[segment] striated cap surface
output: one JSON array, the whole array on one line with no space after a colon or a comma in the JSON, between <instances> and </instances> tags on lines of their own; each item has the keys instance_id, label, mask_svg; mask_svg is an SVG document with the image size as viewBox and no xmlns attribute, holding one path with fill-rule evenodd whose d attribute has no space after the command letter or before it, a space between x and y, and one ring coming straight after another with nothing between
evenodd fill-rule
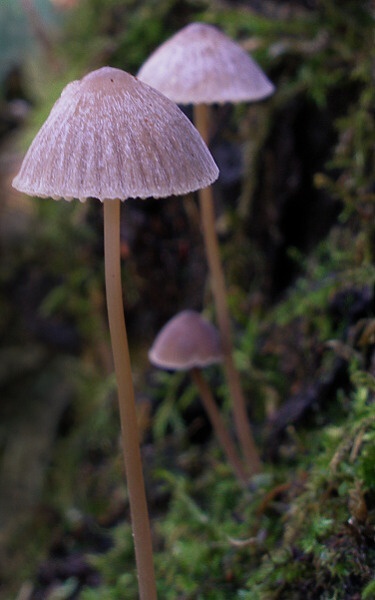
<instances>
[{"instance_id":1,"label":"striated cap surface","mask_svg":"<svg viewBox=\"0 0 375 600\"><path fill-rule=\"evenodd\" d=\"M187 193L209 185L219 176L217 166L199 134L175 103L128 73L119 69L103 67L66 86L51 111L46 121L34 139L13 182L13 186L20 191L34 196L70 199L77 198L83 201L89 197L95 197L100 199L162 197Z\"/></svg>"},{"instance_id":2,"label":"striated cap surface","mask_svg":"<svg viewBox=\"0 0 375 600\"><path fill-rule=\"evenodd\" d=\"M160 368L178 370L188 370L195 367L201 368L221 361L223 356L219 333L213 325L204 319L196 311L186 310L179 313L164 325L155 339L149 353L149 359L151 363Z\"/></svg>"},{"instance_id":3,"label":"striated cap surface","mask_svg":"<svg viewBox=\"0 0 375 600\"><path fill-rule=\"evenodd\" d=\"M204 104L261 100L273 93L275 88L254 60L235 42L214 26L202 23L193 23L183 28L154 51L138 72L138 78L157 89L178 104Z\"/></svg>"}]
</instances>

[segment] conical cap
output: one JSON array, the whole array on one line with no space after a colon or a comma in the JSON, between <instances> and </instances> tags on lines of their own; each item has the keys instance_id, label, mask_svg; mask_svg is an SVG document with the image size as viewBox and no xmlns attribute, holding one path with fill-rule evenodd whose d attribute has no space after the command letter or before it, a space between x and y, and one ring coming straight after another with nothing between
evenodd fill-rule
<instances>
[{"instance_id":1,"label":"conical cap","mask_svg":"<svg viewBox=\"0 0 375 600\"><path fill-rule=\"evenodd\" d=\"M188 370L195 367L200 368L222 361L223 355L219 333L215 327L197 312L192 310L183 310L167 322L156 337L148 355L151 363L161 368L176 370Z\"/></svg>"},{"instance_id":2,"label":"conical cap","mask_svg":"<svg viewBox=\"0 0 375 600\"><path fill-rule=\"evenodd\" d=\"M174 101L179 104L204 104L251 101L261 100L274 92L274 87L254 60L236 43L214 26L202 23L192 23L181 30L154 51L138 72L139 79L152 86Z\"/></svg>"},{"instance_id":3,"label":"conical cap","mask_svg":"<svg viewBox=\"0 0 375 600\"><path fill-rule=\"evenodd\" d=\"M161 197L182 194L210 185L218 176L218 169L200 135L176 104L155 90L124 71L109 67L103 67L66 86L51 111L49 116L33 141L13 182L13 186L18 190L34 196L84 200L89 197L95 197L100 199Z\"/></svg>"}]
</instances>

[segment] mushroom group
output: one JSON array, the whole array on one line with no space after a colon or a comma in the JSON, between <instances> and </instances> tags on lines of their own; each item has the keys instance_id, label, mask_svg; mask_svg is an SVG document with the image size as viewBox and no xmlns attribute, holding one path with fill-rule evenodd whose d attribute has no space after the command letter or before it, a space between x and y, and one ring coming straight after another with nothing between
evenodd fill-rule
<instances>
[{"instance_id":1,"label":"mushroom group","mask_svg":"<svg viewBox=\"0 0 375 600\"><path fill-rule=\"evenodd\" d=\"M154 600L156 595L151 536L143 476L130 360L124 315L121 279L120 250L120 201L129 198L163 197L187 193L208 185L218 177L218 169L200 135L176 104L133 76L119 69L103 67L66 86L28 150L13 184L16 189L33 196L70 200L74 198L84 201L91 196L104 202L104 245L106 292L109 324L118 392L123 448L141 600Z\"/></svg>"},{"instance_id":2,"label":"mushroom group","mask_svg":"<svg viewBox=\"0 0 375 600\"><path fill-rule=\"evenodd\" d=\"M274 93L274 87L257 64L243 48L215 27L204 23L192 23L182 29L156 49L142 66L138 73L138 77L179 104L192 104L194 111L194 121L205 142L209 145L209 105L230 102L259 101ZM260 459L248 421L245 401L238 373L234 365L232 335L224 273L221 265L219 245L216 232L213 194L211 186L199 190L202 226L218 323L223 345L223 360L233 407L234 418L238 436L248 470L253 473L260 470Z\"/></svg>"}]
</instances>

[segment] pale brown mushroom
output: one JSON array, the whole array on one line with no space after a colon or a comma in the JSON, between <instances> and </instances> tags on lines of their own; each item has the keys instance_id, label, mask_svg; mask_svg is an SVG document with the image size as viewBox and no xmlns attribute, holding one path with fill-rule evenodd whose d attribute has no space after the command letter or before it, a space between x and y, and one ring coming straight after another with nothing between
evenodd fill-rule
<instances>
[{"instance_id":1,"label":"pale brown mushroom","mask_svg":"<svg viewBox=\"0 0 375 600\"><path fill-rule=\"evenodd\" d=\"M274 87L254 60L236 43L214 26L203 23L193 23L186 26L156 49L142 66L137 75L143 81L154 87L179 104L194 104L194 121L204 140L209 144L209 104L229 102L258 101L265 98L274 92ZM237 433L246 460L251 471L256 472L260 470L260 459L249 424L244 397L239 376L234 364L231 326L227 302L227 295L216 230L212 187L199 190L203 232L219 328L222 337L224 353L224 366L233 403L233 410Z\"/></svg>"},{"instance_id":2,"label":"pale brown mushroom","mask_svg":"<svg viewBox=\"0 0 375 600\"><path fill-rule=\"evenodd\" d=\"M17 189L31 195L69 200L76 198L83 201L91 196L102 200L152 197L156 198L186 193L206 186L218 177L218 170L200 135L176 104L155 90L124 71L108 67L103 67L66 86L52 109L48 118L31 144L13 184Z\"/></svg>"},{"instance_id":3,"label":"pale brown mushroom","mask_svg":"<svg viewBox=\"0 0 375 600\"><path fill-rule=\"evenodd\" d=\"M141 67L137 75L141 80L157 89L178 104L220 104L229 102L234 103L262 100L273 93L275 88L252 57L238 44L214 26L204 23L190 23L162 44L153 52Z\"/></svg>"},{"instance_id":4,"label":"pale brown mushroom","mask_svg":"<svg viewBox=\"0 0 375 600\"><path fill-rule=\"evenodd\" d=\"M104 244L106 291L109 323L118 391L123 447L138 573L140 599L153 600L157 597L153 564L151 536L140 453L134 392L122 297L120 254L120 201L132 197L160 197L186 193L210 184L218 176L218 170L200 135L176 105L161 94L127 73L110 67L103 67L66 86L31 145L13 182L15 188L30 195L70 200L76 198L83 201L90 197L98 198L104 204Z\"/></svg>"},{"instance_id":5,"label":"pale brown mushroom","mask_svg":"<svg viewBox=\"0 0 375 600\"><path fill-rule=\"evenodd\" d=\"M223 354L219 331L198 313L192 310L184 310L168 321L157 335L149 352L149 359L152 364L163 369L189 371L192 378L200 394L203 405L212 425L214 433L236 476L242 485L247 481L246 474L230 434L222 418L211 391L202 373L203 368L223 361Z\"/></svg>"}]
</instances>

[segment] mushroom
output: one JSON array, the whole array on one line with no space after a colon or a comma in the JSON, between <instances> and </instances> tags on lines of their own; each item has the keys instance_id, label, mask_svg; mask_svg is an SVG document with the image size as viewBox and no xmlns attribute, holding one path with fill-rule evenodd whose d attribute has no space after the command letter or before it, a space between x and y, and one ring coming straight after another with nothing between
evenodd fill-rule
<instances>
[{"instance_id":1,"label":"mushroom","mask_svg":"<svg viewBox=\"0 0 375 600\"><path fill-rule=\"evenodd\" d=\"M243 48L214 26L198 22L187 25L158 47L149 57L141 67L137 75L139 79L151 85L179 104L191 104L195 105L216 103L221 104L229 102L233 103L262 100L273 93L275 88L257 64Z\"/></svg>"},{"instance_id":2,"label":"mushroom","mask_svg":"<svg viewBox=\"0 0 375 600\"><path fill-rule=\"evenodd\" d=\"M139 79L151 85L177 103L194 105L194 121L204 140L209 143L209 104L231 102L258 101L273 93L274 87L253 59L236 43L215 27L204 23L193 23L186 26L156 49L142 66L138 73ZM237 434L241 444L244 456L250 470L255 473L260 470L260 458L254 442L248 419L245 402L239 376L234 364L231 326L227 302L227 295L215 224L214 205L212 187L206 187L199 192L203 232L219 329L221 333L224 353L224 365L233 404L233 410Z\"/></svg>"},{"instance_id":3,"label":"mushroom","mask_svg":"<svg viewBox=\"0 0 375 600\"><path fill-rule=\"evenodd\" d=\"M157 335L149 352L149 359L152 364L162 369L173 370L189 371L193 381L199 391L203 405L212 425L216 437L234 472L241 484L245 483L247 479L244 469L237 451L216 404L209 386L202 373L202 368L222 361L223 355L221 341L218 330L198 313L192 310L184 310L167 322Z\"/></svg>"},{"instance_id":4,"label":"mushroom","mask_svg":"<svg viewBox=\"0 0 375 600\"><path fill-rule=\"evenodd\" d=\"M126 72L110 67L103 67L66 86L31 145L13 182L15 188L30 195L70 200L74 198L84 201L91 196L98 199L104 204L104 246L106 291L109 325L117 382L124 457L139 583L139 591L141 600L152 600L157 597L153 564L151 536L142 469L131 368L122 297L120 253L120 201L128 198L163 197L185 193L210 184L218 175L218 170L207 148L199 134L175 103Z\"/></svg>"}]
</instances>

